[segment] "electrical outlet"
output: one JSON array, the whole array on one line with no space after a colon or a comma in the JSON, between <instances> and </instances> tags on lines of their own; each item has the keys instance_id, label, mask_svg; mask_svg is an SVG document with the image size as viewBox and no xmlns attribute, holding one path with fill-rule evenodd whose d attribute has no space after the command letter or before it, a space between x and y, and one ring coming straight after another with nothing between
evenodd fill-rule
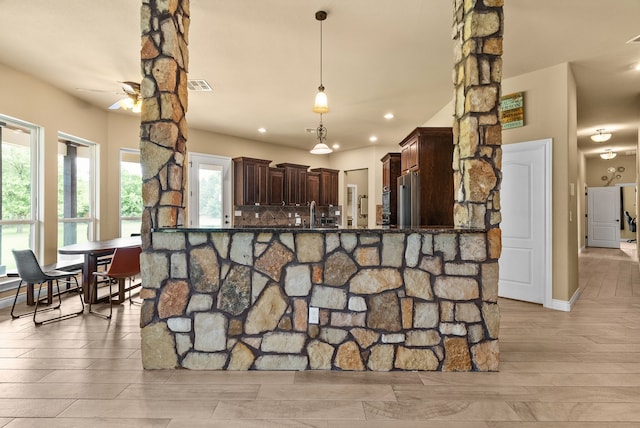
<instances>
[{"instance_id":1,"label":"electrical outlet","mask_svg":"<svg viewBox=\"0 0 640 428\"><path fill-rule=\"evenodd\" d=\"M255 213L255 218L259 218L259 213Z\"/></svg>"},{"instance_id":2,"label":"electrical outlet","mask_svg":"<svg viewBox=\"0 0 640 428\"><path fill-rule=\"evenodd\" d=\"M238 210L235 210L234 213L235 217L241 217L242 215L242 211Z\"/></svg>"},{"instance_id":3,"label":"electrical outlet","mask_svg":"<svg viewBox=\"0 0 640 428\"><path fill-rule=\"evenodd\" d=\"M308 322L311 324L318 324L319 322L319 308L317 307L309 307L309 313Z\"/></svg>"}]
</instances>

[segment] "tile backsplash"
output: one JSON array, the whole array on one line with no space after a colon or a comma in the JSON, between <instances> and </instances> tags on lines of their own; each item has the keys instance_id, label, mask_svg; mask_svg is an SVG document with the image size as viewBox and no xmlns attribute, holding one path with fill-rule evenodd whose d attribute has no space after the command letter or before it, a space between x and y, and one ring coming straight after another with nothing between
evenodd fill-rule
<instances>
[{"instance_id":1,"label":"tile backsplash","mask_svg":"<svg viewBox=\"0 0 640 428\"><path fill-rule=\"evenodd\" d=\"M310 210L308 206L287 206L265 205L246 205L242 206L234 206L234 227L241 227L248 226L257 227L261 226L268 227L272 226L285 227L300 227L309 225ZM315 226L341 225L342 213L342 208L339 204L335 206L316 206L315 210L316 216L316 222Z\"/></svg>"}]
</instances>

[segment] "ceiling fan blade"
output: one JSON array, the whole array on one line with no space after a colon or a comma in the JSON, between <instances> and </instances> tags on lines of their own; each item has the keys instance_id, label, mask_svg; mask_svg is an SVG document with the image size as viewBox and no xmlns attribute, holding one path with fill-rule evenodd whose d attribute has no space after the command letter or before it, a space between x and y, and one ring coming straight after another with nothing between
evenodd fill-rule
<instances>
[{"instance_id":1,"label":"ceiling fan blade","mask_svg":"<svg viewBox=\"0 0 640 428\"><path fill-rule=\"evenodd\" d=\"M121 100L119 100L115 102L115 103L108 107L109 110L116 110L121 108Z\"/></svg>"},{"instance_id":2,"label":"ceiling fan blade","mask_svg":"<svg viewBox=\"0 0 640 428\"><path fill-rule=\"evenodd\" d=\"M120 83L122 83L122 87L124 91L128 93L128 94L137 95L140 93L140 84L135 82L129 81L124 81Z\"/></svg>"}]
</instances>

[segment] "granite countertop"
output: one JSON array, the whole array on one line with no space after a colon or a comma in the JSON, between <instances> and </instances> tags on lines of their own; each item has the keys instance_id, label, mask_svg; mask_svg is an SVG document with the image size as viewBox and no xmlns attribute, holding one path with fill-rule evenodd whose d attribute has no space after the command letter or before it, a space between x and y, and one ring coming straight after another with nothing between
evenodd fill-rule
<instances>
[{"instance_id":1,"label":"granite countertop","mask_svg":"<svg viewBox=\"0 0 640 428\"><path fill-rule=\"evenodd\" d=\"M310 232L321 233L409 233L414 232L419 233L432 232L437 233L450 232L454 233L467 232L471 233L486 232L482 229L455 229L450 226L431 226L408 228L401 228L385 226L380 226L373 228L349 227L320 227L310 228L279 226L244 226L240 227L220 228L156 228L151 231L156 232L187 232L191 233L204 232L229 232L236 233L240 232L279 233L306 233Z\"/></svg>"}]
</instances>

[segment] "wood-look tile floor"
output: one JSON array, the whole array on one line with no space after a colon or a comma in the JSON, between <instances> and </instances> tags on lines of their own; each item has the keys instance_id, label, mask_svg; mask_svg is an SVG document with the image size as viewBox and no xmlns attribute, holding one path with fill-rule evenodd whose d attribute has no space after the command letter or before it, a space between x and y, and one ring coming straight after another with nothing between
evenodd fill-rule
<instances>
[{"instance_id":1,"label":"wood-look tile floor","mask_svg":"<svg viewBox=\"0 0 640 428\"><path fill-rule=\"evenodd\" d=\"M496 373L365 372L198 372L185 370L144 371L140 365L139 306L120 305L111 323L89 315L35 328L30 319L11 320L7 309L0 311L0 427L98 427L311 427L388 428L431 427L457 428L640 427L640 278L634 244L618 250L588 248L580 254L580 281L582 295L571 313L554 311L522 302L501 300L501 371Z\"/></svg>"}]
</instances>

